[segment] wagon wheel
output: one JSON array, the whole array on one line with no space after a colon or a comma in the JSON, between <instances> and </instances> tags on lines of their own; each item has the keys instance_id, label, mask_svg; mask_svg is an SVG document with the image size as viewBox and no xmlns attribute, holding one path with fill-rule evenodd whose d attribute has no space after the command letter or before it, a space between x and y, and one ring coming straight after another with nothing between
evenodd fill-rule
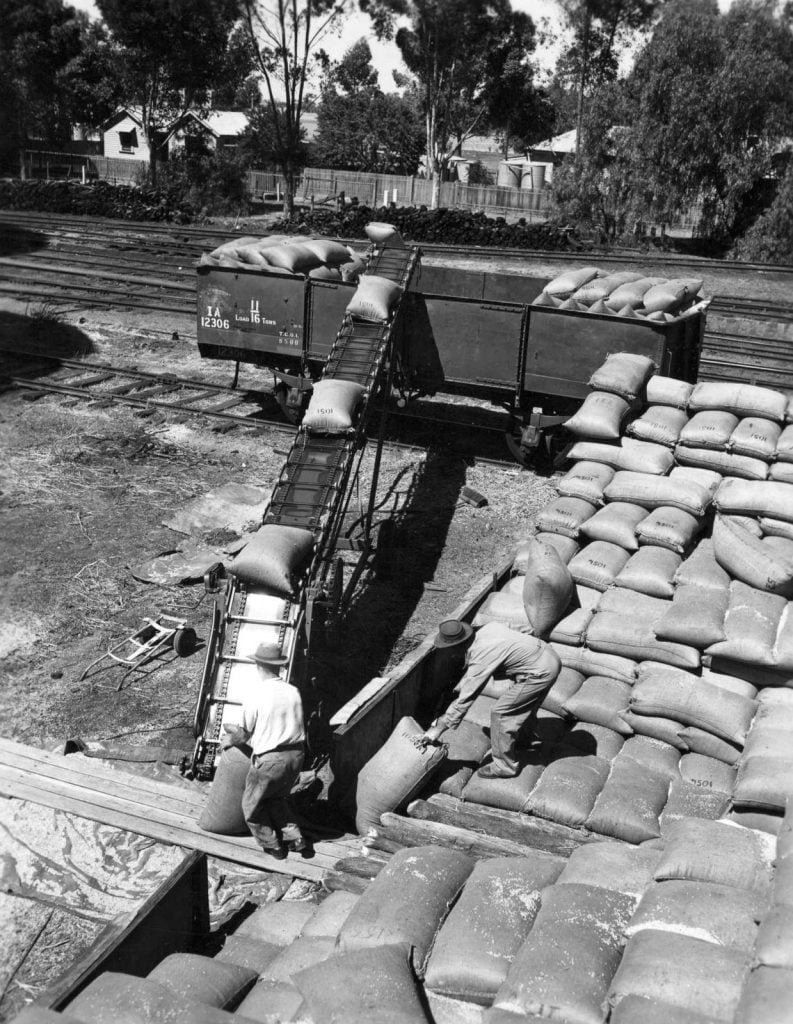
<instances>
[{"instance_id":1,"label":"wagon wheel","mask_svg":"<svg viewBox=\"0 0 793 1024\"><path fill-rule=\"evenodd\" d=\"M516 419L512 419L510 427L504 435L507 448L515 460L524 468L532 468L545 448L544 436L540 435L537 445L528 447L525 443L523 427L520 421Z\"/></svg>"},{"instance_id":2,"label":"wagon wheel","mask_svg":"<svg viewBox=\"0 0 793 1024\"><path fill-rule=\"evenodd\" d=\"M187 657L196 651L197 638L195 630L191 627L184 627L177 630L173 639L173 648L176 654L180 657Z\"/></svg>"}]
</instances>

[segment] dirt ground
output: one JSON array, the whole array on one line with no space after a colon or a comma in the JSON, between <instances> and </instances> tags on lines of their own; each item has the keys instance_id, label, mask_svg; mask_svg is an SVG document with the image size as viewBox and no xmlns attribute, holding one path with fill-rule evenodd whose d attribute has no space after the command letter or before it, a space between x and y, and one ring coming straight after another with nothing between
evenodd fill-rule
<instances>
[{"instance_id":1,"label":"dirt ground","mask_svg":"<svg viewBox=\"0 0 793 1024\"><path fill-rule=\"evenodd\" d=\"M141 419L128 407L95 408L76 399L47 396L31 403L17 390L0 393L0 441L4 454L1 483L2 575L0 726L5 737L47 747L61 746L67 738L188 749L202 653L181 660L171 653L134 672L107 661L81 680L82 671L113 644L139 630L145 618L164 613L186 619L205 640L211 608L200 584L166 588L136 581L129 569L155 555L197 543L234 540L234 534L185 537L162 525L189 500L228 482L251 484L269 491L277 477L289 439L283 434L214 433L203 421L176 422L168 413ZM387 583L366 573L343 623L331 663L315 667L328 715L373 676L383 673L426 635L482 574L490 570L529 526L532 514L551 494L547 479L519 469L479 464L448 449L440 439L424 451L387 449L381 470L376 522L395 515L395 574ZM82 346L89 361L230 381L231 365L200 361L187 320L161 320L78 310L61 322L37 327L35 343L65 356ZM465 484L488 496L489 504L479 510L459 499ZM261 386L268 378L262 370L243 369L244 383ZM27 328L14 321L10 342L16 345Z\"/></svg>"}]
</instances>

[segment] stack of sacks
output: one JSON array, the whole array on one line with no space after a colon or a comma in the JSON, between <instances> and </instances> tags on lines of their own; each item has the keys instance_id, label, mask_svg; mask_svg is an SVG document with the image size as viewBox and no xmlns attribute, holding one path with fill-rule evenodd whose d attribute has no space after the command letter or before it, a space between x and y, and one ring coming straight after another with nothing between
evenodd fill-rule
<instances>
[{"instance_id":1,"label":"stack of sacks","mask_svg":"<svg viewBox=\"0 0 793 1024\"><path fill-rule=\"evenodd\" d=\"M362 258L340 243L320 238L295 237L286 235L261 238L246 236L224 243L208 254L203 254L199 261L199 266L221 267L231 269L254 270L260 273L286 273L304 275L331 280L356 280L365 266Z\"/></svg>"},{"instance_id":2,"label":"stack of sacks","mask_svg":"<svg viewBox=\"0 0 793 1024\"><path fill-rule=\"evenodd\" d=\"M750 969L758 937L757 922L765 914L771 891L772 868L776 844L771 837L724 822L688 819L671 825L653 875L654 882L646 888L624 932L627 943L607 996L613 1024L651 1024L662 1021L698 1023L786 1020L778 1015L765 1017L741 1015L747 1004Z\"/></svg>"},{"instance_id":3,"label":"stack of sacks","mask_svg":"<svg viewBox=\"0 0 793 1024\"><path fill-rule=\"evenodd\" d=\"M793 794L793 750L790 743L790 737L793 730L793 691L766 688L759 696L757 714L738 764L737 780L732 795L732 814L735 819L774 833L779 831L786 806L792 802Z\"/></svg>"},{"instance_id":4,"label":"stack of sacks","mask_svg":"<svg viewBox=\"0 0 793 1024\"><path fill-rule=\"evenodd\" d=\"M661 323L675 320L702 300L701 290L703 284L702 279L650 277L634 272L609 273L596 267L585 267L564 272L548 283L532 304L581 312L639 318Z\"/></svg>"},{"instance_id":5,"label":"stack of sacks","mask_svg":"<svg viewBox=\"0 0 793 1024\"><path fill-rule=\"evenodd\" d=\"M777 837L774 878L770 896L770 905L762 917L753 950L751 974L745 980L735 1019L742 1024L767 1024L771 1021L789 1021L793 1002L793 806L789 803Z\"/></svg>"},{"instance_id":6,"label":"stack of sacks","mask_svg":"<svg viewBox=\"0 0 793 1024\"><path fill-rule=\"evenodd\" d=\"M765 388L746 385L708 382L695 385L688 402L688 408L691 418L681 432L674 452L680 464L713 469L725 475L754 480L764 480L770 475L771 467L777 457L777 448L781 439L787 411L787 399L782 393Z\"/></svg>"}]
</instances>

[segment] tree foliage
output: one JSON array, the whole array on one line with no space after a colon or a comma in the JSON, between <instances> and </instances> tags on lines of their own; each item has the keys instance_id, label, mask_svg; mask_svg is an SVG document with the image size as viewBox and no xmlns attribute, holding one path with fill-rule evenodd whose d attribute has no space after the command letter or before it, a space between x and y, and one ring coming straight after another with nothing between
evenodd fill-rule
<instances>
[{"instance_id":1,"label":"tree foliage","mask_svg":"<svg viewBox=\"0 0 793 1024\"><path fill-rule=\"evenodd\" d=\"M141 107L142 131L150 148L152 178L156 177L160 133L182 114L206 101L208 92L217 82L222 82L229 71L228 47L237 13L236 0L137 0L136 4L124 0L97 0L98 7L121 53L127 102Z\"/></svg>"},{"instance_id":2,"label":"tree foliage","mask_svg":"<svg viewBox=\"0 0 793 1024\"><path fill-rule=\"evenodd\" d=\"M285 181L284 213L291 214L297 177L305 162L305 150L301 120L308 98L307 91L312 59L318 55L321 41L340 19L346 7L346 0L241 0L250 53L264 84L273 143L272 152Z\"/></svg>"},{"instance_id":3,"label":"tree foliage","mask_svg":"<svg viewBox=\"0 0 793 1024\"><path fill-rule=\"evenodd\" d=\"M419 82L425 129L427 167L436 184L432 205L437 205L441 179L455 150L473 133L486 128L488 112L488 88L496 86L489 57L499 51L502 57L501 71L507 59L520 60L516 47L534 34L528 32L528 24L514 17L508 0L361 0L361 8L370 14L376 31L381 37L393 34L404 64Z\"/></svg>"},{"instance_id":4,"label":"tree foliage","mask_svg":"<svg viewBox=\"0 0 793 1024\"><path fill-rule=\"evenodd\" d=\"M793 264L793 162L791 162L779 185L776 195L767 210L758 217L743 237L736 242L731 253L732 257L741 260L786 264Z\"/></svg>"},{"instance_id":5,"label":"tree foliage","mask_svg":"<svg viewBox=\"0 0 793 1024\"><path fill-rule=\"evenodd\" d=\"M21 153L29 139L42 139L48 145L54 146L68 140L70 133L69 109L58 80L68 66L81 52L83 38L89 28L87 18L59 0L0 0L0 94L4 98L0 108L0 150L6 158L16 150Z\"/></svg>"},{"instance_id":6,"label":"tree foliage","mask_svg":"<svg viewBox=\"0 0 793 1024\"><path fill-rule=\"evenodd\" d=\"M328 67L318 111L318 134L313 148L316 162L332 168L408 175L416 172L423 149L423 129L415 101L396 94L385 94L379 89L377 72L371 64L371 51L366 40L362 39L352 46L338 63Z\"/></svg>"},{"instance_id":7,"label":"tree foliage","mask_svg":"<svg viewBox=\"0 0 793 1024\"><path fill-rule=\"evenodd\" d=\"M793 39L790 22L776 12L773 4L737 0L727 12L721 14L715 0L674 0L665 6L660 20L626 80L596 89L590 102L577 165L555 176L554 189L563 213L597 222L610 233L623 231L637 221L668 223L695 205L701 206L702 230L713 238L729 236L755 187L770 171L773 152L788 133L793 110L790 82L793 71Z\"/></svg>"}]
</instances>

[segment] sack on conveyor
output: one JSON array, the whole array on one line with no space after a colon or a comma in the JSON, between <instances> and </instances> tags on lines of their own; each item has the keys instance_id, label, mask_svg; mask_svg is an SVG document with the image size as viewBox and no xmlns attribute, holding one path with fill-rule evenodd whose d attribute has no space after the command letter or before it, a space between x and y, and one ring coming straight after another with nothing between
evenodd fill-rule
<instances>
[{"instance_id":1,"label":"sack on conveyor","mask_svg":"<svg viewBox=\"0 0 793 1024\"><path fill-rule=\"evenodd\" d=\"M389 279L376 275L367 274L361 277L356 290L346 309L346 314L354 318L377 323L385 323L389 321L402 295L402 287Z\"/></svg>"},{"instance_id":2,"label":"sack on conveyor","mask_svg":"<svg viewBox=\"0 0 793 1024\"><path fill-rule=\"evenodd\" d=\"M392 224L385 222L370 222L365 227L365 232L367 236L373 243L387 247L398 248L405 248L405 242L397 228Z\"/></svg>"},{"instance_id":3,"label":"sack on conveyor","mask_svg":"<svg viewBox=\"0 0 793 1024\"><path fill-rule=\"evenodd\" d=\"M710 1022L732 1023L740 995L743 978L749 968L749 955L739 950L730 949L696 938L648 928L629 940L620 965L612 982L608 998L616 1013L622 1000L631 996L644 996L673 1008L668 1021L687 1021L685 1014L690 1011L701 1014Z\"/></svg>"},{"instance_id":4,"label":"sack on conveyor","mask_svg":"<svg viewBox=\"0 0 793 1024\"><path fill-rule=\"evenodd\" d=\"M311 1021L343 1021L347 1024L368 1024L372 1019L372 1009L377 1006L377 1013L394 1024L427 1024L428 1020L409 961L409 954L403 945L385 943L376 947L334 956L295 973L292 981L301 994ZM290 1018L278 1016L279 1020L307 1018L303 1012ZM253 1019L275 1019L267 1014Z\"/></svg>"},{"instance_id":5,"label":"sack on conveyor","mask_svg":"<svg viewBox=\"0 0 793 1024\"><path fill-rule=\"evenodd\" d=\"M397 725L388 740L364 766L358 775L356 795L356 828L362 836L372 829L377 830L380 826L380 818L383 813L396 810L409 802L437 769L448 753L444 746L429 746L422 750L417 745L417 740L425 733L415 720L405 716Z\"/></svg>"},{"instance_id":6,"label":"sack on conveyor","mask_svg":"<svg viewBox=\"0 0 793 1024\"><path fill-rule=\"evenodd\" d=\"M725 410L739 417L749 417L756 416L784 424L787 404L786 396L780 392L759 386L729 382L700 382L694 387L689 402L689 411L694 412L702 410Z\"/></svg>"},{"instance_id":7,"label":"sack on conveyor","mask_svg":"<svg viewBox=\"0 0 793 1024\"><path fill-rule=\"evenodd\" d=\"M364 393L364 388L358 383L340 379L331 378L317 381L314 385L306 412L303 419L303 426L313 431L333 434L346 431L352 428L355 411Z\"/></svg>"},{"instance_id":8,"label":"sack on conveyor","mask_svg":"<svg viewBox=\"0 0 793 1024\"><path fill-rule=\"evenodd\" d=\"M682 556L689 550L702 527L701 520L687 512L676 508L662 506L655 509L637 524L635 532L639 545L666 547Z\"/></svg>"},{"instance_id":9,"label":"sack on conveyor","mask_svg":"<svg viewBox=\"0 0 793 1024\"><path fill-rule=\"evenodd\" d=\"M654 406L667 406L686 411L694 387L692 383L661 375L654 375L648 381L646 387L646 398L649 405Z\"/></svg>"},{"instance_id":10,"label":"sack on conveyor","mask_svg":"<svg viewBox=\"0 0 793 1024\"><path fill-rule=\"evenodd\" d=\"M264 587L290 597L294 596L299 578L308 565L312 555L314 544L313 534L308 530L276 524L266 524L259 528L232 562L230 568L231 573L237 577L241 583L251 587Z\"/></svg>"},{"instance_id":11,"label":"sack on conveyor","mask_svg":"<svg viewBox=\"0 0 793 1024\"><path fill-rule=\"evenodd\" d=\"M734 454L757 458L769 462L775 457L778 443L782 433L782 427L773 421L757 417L743 417L735 428L729 440L729 450Z\"/></svg>"},{"instance_id":12,"label":"sack on conveyor","mask_svg":"<svg viewBox=\"0 0 793 1024\"><path fill-rule=\"evenodd\" d=\"M712 686L691 673L661 664L645 663L640 666L639 677L630 694L630 710L636 715L665 716L684 725L703 729L731 744L743 745L756 709L755 702Z\"/></svg>"},{"instance_id":13,"label":"sack on conveyor","mask_svg":"<svg viewBox=\"0 0 793 1024\"><path fill-rule=\"evenodd\" d=\"M716 507L721 513L773 518L793 524L793 485L782 483L765 481L757 482L738 479L725 479L717 491L714 501Z\"/></svg>"},{"instance_id":14,"label":"sack on conveyor","mask_svg":"<svg viewBox=\"0 0 793 1024\"><path fill-rule=\"evenodd\" d=\"M717 514L714 521L712 534L714 555L720 566L734 578L754 588L787 597L793 596L793 558L758 538L741 525Z\"/></svg>"},{"instance_id":15,"label":"sack on conveyor","mask_svg":"<svg viewBox=\"0 0 793 1024\"><path fill-rule=\"evenodd\" d=\"M654 286L647 291L642 298L643 311L647 314L655 312L676 313L695 299L700 291L703 283L701 279L675 278Z\"/></svg>"},{"instance_id":16,"label":"sack on conveyor","mask_svg":"<svg viewBox=\"0 0 793 1024\"><path fill-rule=\"evenodd\" d=\"M598 887L575 884L557 884L545 890L541 907L531 931L516 955L505 981L495 996L492 1013L502 1010L519 1019L552 1017L564 1021L575 1021L581 1024L600 1024L604 1018L603 1005L613 976L619 964L623 946L622 932L634 909L635 901L631 896Z\"/></svg>"},{"instance_id":17,"label":"sack on conveyor","mask_svg":"<svg viewBox=\"0 0 793 1024\"><path fill-rule=\"evenodd\" d=\"M339 932L337 947L339 952L346 953L388 944L401 944L410 949L412 964L419 977L423 977L428 956L438 931L475 865L475 861L462 852L438 846L425 846L399 849L360 897Z\"/></svg>"},{"instance_id":18,"label":"sack on conveyor","mask_svg":"<svg viewBox=\"0 0 793 1024\"><path fill-rule=\"evenodd\" d=\"M675 458L681 467L691 467L715 471L723 475L755 481L766 480L769 470L768 464L762 460L720 450L693 448L677 445L675 449Z\"/></svg>"},{"instance_id":19,"label":"sack on conveyor","mask_svg":"<svg viewBox=\"0 0 793 1024\"><path fill-rule=\"evenodd\" d=\"M588 282L599 276L600 272L597 267L585 267L579 269L566 271L549 282L543 290L545 294L556 298L567 299L576 291Z\"/></svg>"},{"instance_id":20,"label":"sack on conveyor","mask_svg":"<svg viewBox=\"0 0 793 1024\"><path fill-rule=\"evenodd\" d=\"M649 357L632 353L618 352L607 356L606 360L591 376L588 385L592 389L616 394L631 402L643 395L646 383L655 370L655 364Z\"/></svg>"},{"instance_id":21,"label":"sack on conveyor","mask_svg":"<svg viewBox=\"0 0 793 1024\"><path fill-rule=\"evenodd\" d=\"M620 436L622 422L630 410L630 404L618 395L596 391L589 394L575 414L563 424L567 430L577 436L597 440L617 440Z\"/></svg>"},{"instance_id":22,"label":"sack on conveyor","mask_svg":"<svg viewBox=\"0 0 793 1024\"><path fill-rule=\"evenodd\" d=\"M616 470L611 467L600 462L578 461L555 486L561 497L571 497L581 499L593 505L600 505L604 504L603 490L613 477Z\"/></svg>"},{"instance_id":23,"label":"sack on conveyor","mask_svg":"<svg viewBox=\"0 0 793 1024\"><path fill-rule=\"evenodd\" d=\"M523 584L522 599L525 612L534 635L545 640L553 628L561 619L571 604L574 594L574 583L570 572L554 548L536 541L529 549L526 577Z\"/></svg>"},{"instance_id":24,"label":"sack on conveyor","mask_svg":"<svg viewBox=\"0 0 793 1024\"><path fill-rule=\"evenodd\" d=\"M478 862L467 882L460 897L442 926L434 944L426 972L425 985L431 990L488 1007L506 976L516 953L531 929L540 906L541 892L557 880L563 861L550 857L502 857Z\"/></svg>"}]
</instances>

